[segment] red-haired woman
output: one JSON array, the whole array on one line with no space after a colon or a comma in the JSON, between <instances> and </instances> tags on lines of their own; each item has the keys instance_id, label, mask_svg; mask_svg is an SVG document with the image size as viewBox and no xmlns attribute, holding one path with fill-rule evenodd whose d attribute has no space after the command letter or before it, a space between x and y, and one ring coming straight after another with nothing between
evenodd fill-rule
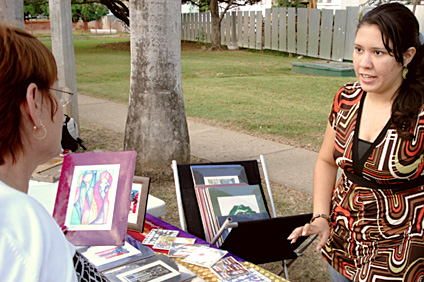
<instances>
[{"instance_id":1,"label":"red-haired woman","mask_svg":"<svg viewBox=\"0 0 424 282\"><path fill-rule=\"evenodd\" d=\"M66 239L58 225L41 204L27 195L30 176L36 167L58 155L61 150L61 132L63 117L62 100L64 93L57 90L57 69L53 55L43 44L31 35L20 29L0 25L0 251L0 281L77 281L73 263L75 249Z\"/></svg>"}]
</instances>

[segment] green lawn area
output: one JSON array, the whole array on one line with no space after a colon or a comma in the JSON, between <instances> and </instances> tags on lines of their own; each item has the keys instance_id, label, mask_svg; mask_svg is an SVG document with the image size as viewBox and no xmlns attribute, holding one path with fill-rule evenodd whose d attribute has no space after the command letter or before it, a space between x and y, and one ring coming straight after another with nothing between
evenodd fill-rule
<instances>
[{"instance_id":1,"label":"green lawn area","mask_svg":"<svg viewBox=\"0 0 424 282\"><path fill-rule=\"evenodd\" d=\"M293 144L317 150L321 143L333 97L338 89L345 83L356 79L351 77L345 78L323 77L292 73L290 63L311 61L311 58L289 58L287 54L266 52L262 53L245 50L213 52L203 51L197 44L191 44L191 48L182 48L182 74L183 92L187 116L216 121L253 133L268 134L283 138ZM106 36L74 36L77 83L78 93L107 98L126 103L128 102L130 75L130 57L129 48L120 48L118 42L129 42L129 36L112 37ZM40 38L49 46L50 37Z\"/></svg>"}]
</instances>

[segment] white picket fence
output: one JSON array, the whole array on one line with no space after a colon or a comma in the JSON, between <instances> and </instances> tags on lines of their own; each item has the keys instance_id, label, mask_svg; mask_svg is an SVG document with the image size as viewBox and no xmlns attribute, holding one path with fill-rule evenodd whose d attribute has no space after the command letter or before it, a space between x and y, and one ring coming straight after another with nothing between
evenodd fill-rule
<instances>
[{"instance_id":1,"label":"white picket fence","mask_svg":"<svg viewBox=\"0 0 424 282\"><path fill-rule=\"evenodd\" d=\"M296 13L296 8L276 8L266 9L264 17L261 11L227 12L221 24L221 45L236 46L241 48L274 50L329 60L339 61L352 60L354 38L360 15L360 7L349 7L345 10L326 10L298 8ZM210 13L192 13L182 14L182 40L210 43L211 33L211 20Z\"/></svg>"}]
</instances>

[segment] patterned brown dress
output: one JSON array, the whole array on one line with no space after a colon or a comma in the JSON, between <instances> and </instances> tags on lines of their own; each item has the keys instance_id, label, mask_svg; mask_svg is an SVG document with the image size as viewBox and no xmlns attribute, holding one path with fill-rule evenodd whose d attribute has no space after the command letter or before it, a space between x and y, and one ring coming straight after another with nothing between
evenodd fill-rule
<instances>
[{"instance_id":1,"label":"patterned brown dress","mask_svg":"<svg viewBox=\"0 0 424 282\"><path fill-rule=\"evenodd\" d=\"M424 281L424 150L424 109L420 112L413 132L415 136L413 140L407 141L400 138L389 122L361 159L358 154L358 129L360 122L363 100L366 94L357 82L344 86L336 95L329 120L336 133L334 149L334 159L344 173L334 189L332 201L332 229L330 238L323 249L323 256L335 269L350 279L356 281Z\"/></svg>"}]
</instances>

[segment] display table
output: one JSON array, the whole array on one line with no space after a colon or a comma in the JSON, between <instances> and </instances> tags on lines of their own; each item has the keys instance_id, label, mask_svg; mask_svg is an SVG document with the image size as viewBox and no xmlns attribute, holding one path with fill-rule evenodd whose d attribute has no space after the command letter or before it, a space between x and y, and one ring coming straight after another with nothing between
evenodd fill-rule
<instances>
[{"instance_id":1,"label":"display table","mask_svg":"<svg viewBox=\"0 0 424 282\"><path fill-rule=\"evenodd\" d=\"M177 230L179 231L178 237L191 238L196 239L196 244L205 244L211 247L217 248L216 247L199 238L180 229L160 219L155 217L150 214L146 214L146 216L144 228L144 232L142 233L132 231L128 231L128 235L129 235L138 241L142 242L152 229L156 229ZM189 263L183 262L183 259L179 258L171 258L195 273L199 277L207 281L218 281L215 275L207 268L194 265ZM288 281L281 277L274 274L260 267L231 254L227 254L226 256L232 256L241 263L247 268L253 268L272 281ZM155 252L160 253L167 254L168 251L162 250L153 249Z\"/></svg>"},{"instance_id":2,"label":"display table","mask_svg":"<svg viewBox=\"0 0 424 282\"><path fill-rule=\"evenodd\" d=\"M58 181L54 182L53 183L49 182L30 180L28 194L29 195L34 198L42 204L51 215L53 214L56 197L58 186ZM160 217L164 215L166 211L165 202L158 198L148 194L147 208L147 212L156 217Z\"/></svg>"}]
</instances>

